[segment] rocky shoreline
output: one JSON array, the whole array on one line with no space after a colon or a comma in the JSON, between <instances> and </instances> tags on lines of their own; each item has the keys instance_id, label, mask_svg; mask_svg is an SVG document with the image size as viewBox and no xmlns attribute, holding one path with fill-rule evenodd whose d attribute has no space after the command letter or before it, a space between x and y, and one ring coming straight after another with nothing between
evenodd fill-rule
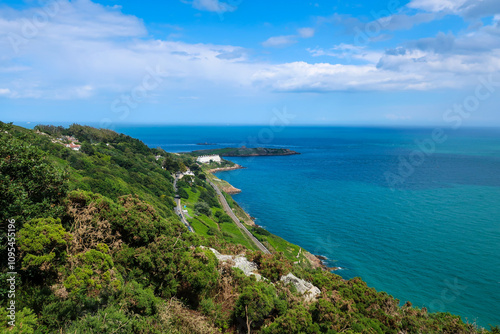
<instances>
[{"instance_id":1,"label":"rocky shoreline","mask_svg":"<svg viewBox=\"0 0 500 334\"><path fill-rule=\"evenodd\" d=\"M230 195L241 193L241 189L236 188L232 186L228 187L221 187L221 189L225 192Z\"/></svg>"},{"instance_id":2,"label":"rocky shoreline","mask_svg":"<svg viewBox=\"0 0 500 334\"><path fill-rule=\"evenodd\" d=\"M216 168L208 170L209 173L213 174L219 172L235 170L240 169L244 169L247 167L244 167L238 164L234 164L236 165L230 167L226 167ZM241 190L240 191L241 193Z\"/></svg>"}]
</instances>

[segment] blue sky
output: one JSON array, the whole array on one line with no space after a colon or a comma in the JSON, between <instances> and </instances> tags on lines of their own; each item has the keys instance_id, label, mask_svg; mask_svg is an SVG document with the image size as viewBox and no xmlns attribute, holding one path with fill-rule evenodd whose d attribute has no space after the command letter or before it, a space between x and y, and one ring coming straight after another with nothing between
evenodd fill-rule
<instances>
[{"instance_id":1,"label":"blue sky","mask_svg":"<svg viewBox=\"0 0 500 334\"><path fill-rule=\"evenodd\" d=\"M500 2L496 0L324 1L199 0L137 1L130 0L72 1L59 0L21 1L7 0L0 6L0 120L31 123L69 122L98 123L107 126L116 123L177 124L268 124L278 111L293 115L292 124L413 126L428 125L452 125L458 117L463 125L500 125L498 107L500 100Z\"/></svg>"}]
</instances>

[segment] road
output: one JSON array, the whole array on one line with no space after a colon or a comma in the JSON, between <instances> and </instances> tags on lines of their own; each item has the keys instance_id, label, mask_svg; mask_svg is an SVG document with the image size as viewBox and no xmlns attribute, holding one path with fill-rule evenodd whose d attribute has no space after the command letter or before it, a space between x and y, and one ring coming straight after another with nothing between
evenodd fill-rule
<instances>
[{"instance_id":1,"label":"road","mask_svg":"<svg viewBox=\"0 0 500 334\"><path fill-rule=\"evenodd\" d=\"M221 203L222 203L223 207L226 212L233 220L238 227L247 235L262 252L267 254L271 254L269 250L258 240L251 234L248 230L240 221L233 212L229 206L224 196L221 192L219 188L209 180L207 178L207 181L214 189L218 195Z\"/></svg>"},{"instance_id":2,"label":"road","mask_svg":"<svg viewBox=\"0 0 500 334\"><path fill-rule=\"evenodd\" d=\"M180 198L176 198L178 197L176 195L175 201L177 205L176 210L174 210L178 215L181 219L181 220L188 229L191 232L195 232L194 230L185 217L183 212L182 209ZM177 180L178 180L176 176L174 176L174 189L176 193L177 191Z\"/></svg>"}]
</instances>

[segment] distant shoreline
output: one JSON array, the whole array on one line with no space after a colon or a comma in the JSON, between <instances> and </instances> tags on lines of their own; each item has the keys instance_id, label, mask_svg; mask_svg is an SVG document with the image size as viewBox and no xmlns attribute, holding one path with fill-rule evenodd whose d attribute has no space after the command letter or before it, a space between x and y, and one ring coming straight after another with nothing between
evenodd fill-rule
<instances>
[{"instance_id":1,"label":"distant shoreline","mask_svg":"<svg viewBox=\"0 0 500 334\"><path fill-rule=\"evenodd\" d=\"M241 147L232 147L213 149L197 150L187 153L195 156L208 155L219 155L223 157L245 157L268 156L280 156L297 155L301 153L285 148L265 148L261 147L253 148L248 148L243 146Z\"/></svg>"}]
</instances>

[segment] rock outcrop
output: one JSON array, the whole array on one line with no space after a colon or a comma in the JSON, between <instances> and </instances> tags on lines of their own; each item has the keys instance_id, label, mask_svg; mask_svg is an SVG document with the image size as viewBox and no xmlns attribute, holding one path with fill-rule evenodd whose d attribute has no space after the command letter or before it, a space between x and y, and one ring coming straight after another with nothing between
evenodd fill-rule
<instances>
[{"instance_id":1,"label":"rock outcrop","mask_svg":"<svg viewBox=\"0 0 500 334\"><path fill-rule=\"evenodd\" d=\"M233 268L237 268L243 271L246 276L255 275L257 280L258 281L262 279L261 275L257 273L258 267L256 263L247 260L244 255L225 255L221 254L216 250L212 248L209 248L215 255L218 260L222 262L231 262Z\"/></svg>"},{"instance_id":2,"label":"rock outcrop","mask_svg":"<svg viewBox=\"0 0 500 334\"><path fill-rule=\"evenodd\" d=\"M216 250L212 248L209 248L215 255L218 260L222 262L227 262L231 263L233 268L238 268L243 271L246 276L255 275L257 281L263 280L268 280L257 273L258 267L256 263L247 260L244 255L225 255L221 254ZM280 280L286 285L289 284L293 284L297 290L307 302L315 301L317 296L321 293L320 289L309 282L298 278L290 272L289 275L281 276Z\"/></svg>"},{"instance_id":3,"label":"rock outcrop","mask_svg":"<svg viewBox=\"0 0 500 334\"><path fill-rule=\"evenodd\" d=\"M288 275L280 277L282 281L286 284L293 284L296 288L299 293L303 296L306 301L312 301L316 300L316 297L322 292L317 287L310 283L304 280L298 278L290 272Z\"/></svg>"}]
</instances>

